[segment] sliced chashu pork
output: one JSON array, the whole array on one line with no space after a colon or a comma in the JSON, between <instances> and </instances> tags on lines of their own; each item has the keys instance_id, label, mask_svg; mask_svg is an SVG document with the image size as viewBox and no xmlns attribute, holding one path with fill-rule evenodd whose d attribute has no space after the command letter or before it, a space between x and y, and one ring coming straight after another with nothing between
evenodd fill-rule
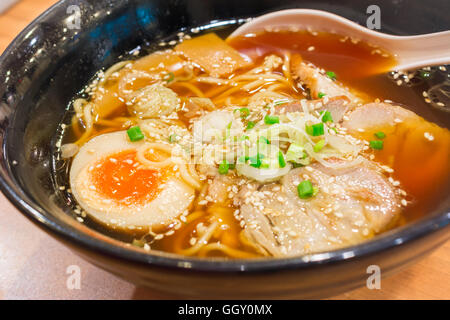
<instances>
[{"instance_id":1,"label":"sliced chashu pork","mask_svg":"<svg viewBox=\"0 0 450 320\"><path fill-rule=\"evenodd\" d=\"M328 169L317 163L307 168L296 168L283 178L282 185L274 184L266 185L259 189L249 186L241 190L238 198L242 218L245 222L247 236L272 255L277 256L294 256L312 252L325 251L359 243L388 227L398 215L400 208L399 199L393 187L381 173L372 165L364 163L351 168L341 169ZM319 191L313 198L304 200L299 198L297 194L297 185L306 178L310 179Z\"/></svg>"},{"instance_id":2,"label":"sliced chashu pork","mask_svg":"<svg viewBox=\"0 0 450 320\"><path fill-rule=\"evenodd\" d=\"M369 103L350 112L341 125L347 128L347 132L356 137L367 140L377 139L373 134L380 131L386 135L383 141L383 149L375 152L379 160L393 169L395 173L395 178L402 181L402 188L408 192L413 197L426 199L432 196L443 187L450 171L450 132L447 128L443 128L434 123L428 121L403 107L384 103Z\"/></svg>"},{"instance_id":3,"label":"sliced chashu pork","mask_svg":"<svg viewBox=\"0 0 450 320\"><path fill-rule=\"evenodd\" d=\"M366 104L351 111L348 115L348 120L343 122L343 126L347 128L350 132L360 129L366 129L383 127L396 125L398 122L402 122L406 120L417 120L421 118L414 113L402 107L385 103L377 103L375 102Z\"/></svg>"}]
</instances>

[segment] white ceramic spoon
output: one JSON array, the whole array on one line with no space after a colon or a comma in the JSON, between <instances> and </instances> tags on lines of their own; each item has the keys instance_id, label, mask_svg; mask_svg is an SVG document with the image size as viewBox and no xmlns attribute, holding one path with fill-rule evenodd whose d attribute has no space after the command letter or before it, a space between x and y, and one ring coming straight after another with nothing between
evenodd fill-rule
<instances>
[{"instance_id":1,"label":"white ceramic spoon","mask_svg":"<svg viewBox=\"0 0 450 320\"><path fill-rule=\"evenodd\" d=\"M361 26L356 23L337 15L325 11L306 9L289 9L270 13L256 18L246 23L234 31L229 37L242 36L263 31L268 27L283 29L297 28L301 30L308 30L330 32L363 40L369 43L377 45L394 55L398 63L394 68L396 70L407 70L426 66L450 64L450 31L428 34L412 36L396 36L377 32Z\"/></svg>"}]
</instances>

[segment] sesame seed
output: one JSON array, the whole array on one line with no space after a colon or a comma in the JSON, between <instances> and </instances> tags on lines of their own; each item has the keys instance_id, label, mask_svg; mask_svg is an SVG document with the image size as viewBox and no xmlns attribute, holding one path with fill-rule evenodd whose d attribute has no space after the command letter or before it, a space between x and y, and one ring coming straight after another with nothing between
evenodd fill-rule
<instances>
[{"instance_id":1,"label":"sesame seed","mask_svg":"<svg viewBox=\"0 0 450 320\"><path fill-rule=\"evenodd\" d=\"M385 165L381 165L381 168L387 172L389 173L393 173L394 171L393 169Z\"/></svg>"},{"instance_id":2,"label":"sesame seed","mask_svg":"<svg viewBox=\"0 0 450 320\"><path fill-rule=\"evenodd\" d=\"M428 132L426 132L425 131L424 136L427 140L432 141L434 140L434 136Z\"/></svg>"},{"instance_id":3,"label":"sesame seed","mask_svg":"<svg viewBox=\"0 0 450 320\"><path fill-rule=\"evenodd\" d=\"M288 235L295 238L296 237L299 235L294 231L293 232L292 230L288 232Z\"/></svg>"},{"instance_id":4,"label":"sesame seed","mask_svg":"<svg viewBox=\"0 0 450 320\"><path fill-rule=\"evenodd\" d=\"M165 235L168 236L172 235L176 232L174 230L170 230L166 232Z\"/></svg>"},{"instance_id":5,"label":"sesame seed","mask_svg":"<svg viewBox=\"0 0 450 320\"><path fill-rule=\"evenodd\" d=\"M193 246L197 243L197 238L193 237L189 240L190 245Z\"/></svg>"},{"instance_id":6,"label":"sesame seed","mask_svg":"<svg viewBox=\"0 0 450 320\"><path fill-rule=\"evenodd\" d=\"M342 218L343 216L343 214L339 212L334 212L334 215L339 218Z\"/></svg>"}]
</instances>

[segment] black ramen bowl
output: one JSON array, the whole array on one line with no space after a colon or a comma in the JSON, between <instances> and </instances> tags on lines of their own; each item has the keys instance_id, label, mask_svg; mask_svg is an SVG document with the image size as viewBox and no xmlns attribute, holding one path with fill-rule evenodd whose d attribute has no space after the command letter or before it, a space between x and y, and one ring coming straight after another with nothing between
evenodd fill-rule
<instances>
[{"instance_id":1,"label":"black ramen bowl","mask_svg":"<svg viewBox=\"0 0 450 320\"><path fill-rule=\"evenodd\" d=\"M75 220L69 203L61 200L52 174L55 134L70 101L100 69L110 66L124 54L141 45L149 47L167 37L200 25L211 28L238 23L244 19L272 11L289 8L312 8L330 11L363 24L367 18L366 9L374 1L329 0L305 1L255 0L122 0L64 0L56 4L32 23L17 37L0 58L0 135L3 151L0 157L0 187L9 200L27 217L43 230L58 239L90 262L138 285L187 297L216 298L313 298L329 296L364 285L368 277L367 268L371 265L380 266L382 276L388 276L431 252L450 237L450 194L418 221L382 234L366 243L336 251L285 259L239 260L196 259L159 252L148 253L118 240ZM450 29L448 16L450 2L444 1L380 1L383 32L403 35L435 32ZM449 113L442 113L442 117L449 117Z\"/></svg>"}]
</instances>

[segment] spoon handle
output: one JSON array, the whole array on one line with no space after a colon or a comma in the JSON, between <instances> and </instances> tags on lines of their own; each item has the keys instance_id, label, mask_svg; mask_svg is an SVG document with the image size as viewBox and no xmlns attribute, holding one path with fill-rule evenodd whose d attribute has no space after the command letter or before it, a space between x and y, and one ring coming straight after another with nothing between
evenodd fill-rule
<instances>
[{"instance_id":1,"label":"spoon handle","mask_svg":"<svg viewBox=\"0 0 450 320\"><path fill-rule=\"evenodd\" d=\"M396 69L403 70L412 69L426 66L450 64L450 31L445 31L431 34L412 36L390 37L386 37L381 45L385 47L389 51L396 55L398 62Z\"/></svg>"}]
</instances>

